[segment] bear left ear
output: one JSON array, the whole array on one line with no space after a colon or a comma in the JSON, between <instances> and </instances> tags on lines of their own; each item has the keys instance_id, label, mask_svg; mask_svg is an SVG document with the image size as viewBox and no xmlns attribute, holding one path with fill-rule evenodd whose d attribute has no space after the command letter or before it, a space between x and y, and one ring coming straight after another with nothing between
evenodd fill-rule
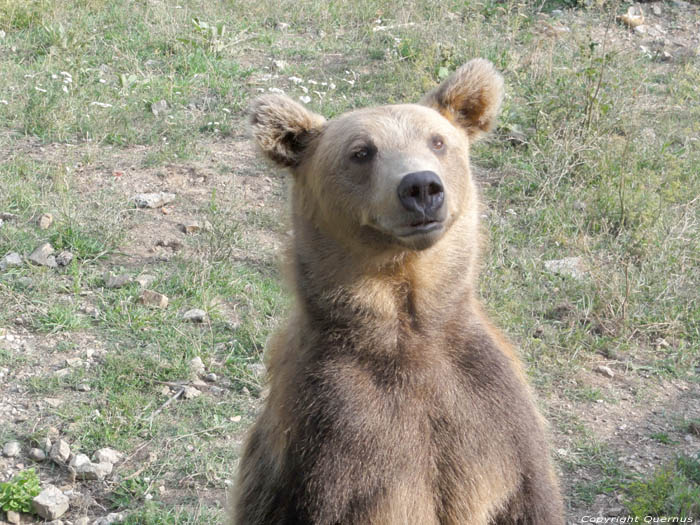
<instances>
[{"instance_id":1,"label":"bear left ear","mask_svg":"<svg viewBox=\"0 0 700 525\"><path fill-rule=\"evenodd\" d=\"M249 110L249 117L253 135L262 152L271 159L281 165L292 168L296 167L300 162L305 149L313 138L320 134L325 122L323 117L308 110L305 107L284 95L265 95L254 100Z\"/></svg>"},{"instance_id":2,"label":"bear left ear","mask_svg":"<svg viewBox=\"0 0 700 525\"><path fill-rule=\"evenodd\" d=\"M423 97L420 103L436 110L453 123L465 129L470 139L474 140L493 127L503 96L503 78L488 60L482 59L473 59L462 66L436 88Z\"/></svg>"}]
</instances>

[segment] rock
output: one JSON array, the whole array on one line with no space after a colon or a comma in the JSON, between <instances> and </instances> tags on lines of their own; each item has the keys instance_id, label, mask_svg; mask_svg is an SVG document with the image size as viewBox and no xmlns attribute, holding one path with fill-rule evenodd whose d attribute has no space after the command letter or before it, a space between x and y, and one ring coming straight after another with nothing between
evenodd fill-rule
<instances>
[{"instance_id":1,"label":"rock","mask_svg":"<svg viewBox=\"0 0 700 525\"><path fill-rule=\"evenodd\" d=\"M277 69L281 71L287 68L288 67L288 63L286 61L282 60L274 60L273 63L276 69Z\"/></svg>"},{"instance_id":2,"label":"rock","mask_svg":"<svg viewBox=\"0 0 700 525\"><path fill-rule=\"evenodd\" d=\"M120 288L132 282L131 276L127 274L120 274L115 276L110 271L104 278L106 288Z\"/></svg>"},{"instance_id":3,"label":"rock","mask_svg":"<svg viewBox=\"0 0 700 525\"><path fill-rule=\"evenodd\" d=\"M260 381L264 380L266 373L266 366L262 363L254 363L246 366L250 374L258 380Z\"/></svg>"},{"instance_id":4,"label":"rock","mask_svg":"<svg viewBox=\"0 0 700 525\"><path fill-rule=\"evenodd\" d=\"M113 449L109 448L103 448L96 451L94 455L94 459L99 463L108 463L115 464L119 462L124 456L123 454Z\"/></svg>"},{"instance_id":5,"label":"rock","mask_svg":"<svg viewBox=\"0 0 700 525\"><path fill-rule=\"evenodd\" d=\"M47 453L51 450L52 444L51 438L47 436L42 440L41 444L42 450L46 453Z\"/></svg>"},{"instance_id":6,"label":"rock","mask_svg":"<svg viewBox=\"0 0 700 525\"><path fill-rule=\"evenodd\" d=\"M208 373L210 374L206 374L205 379L206 381L211 382L213 383L217 381L218 379L217 375L214 373Z\"/></svg>"},{"instance_id":7,"label":"rock","mask_svg":"<svg viewBox=\"0 0 700 525\"><path fill-rule=\"evenodd\" d=\"M2 455L6 457L18 457L21 451L21 447L20 443L16 441L12 441L5 444L2 451Z\"/></svg>"},{"instance_id":8,"label":"rock","mask_svg":"<svg viewBox=\"0 0 700 525\"><path fill-rule=\"evenodd\" d=\"M91 387L87 384L85 383L81 383L76 386L76 390L80 392L89 392L91 391Z\"/></svg>"},{"instance_id":9,"label":"rock","mask_svg":"<svg viewBox=\"0 0 700 525\"><path fill-rule=\"evenodd\" d=\"M652 10L653 12L656 16L660 16L662 13L661 5L655 4L652 6Z\"/></svg>"},{"instance_id":10,"label":"rock","mask_svg":"<svg viewBox=\"0 0 700 525\"><path fill-rule=\"evenodd\" d=\"M91 462L87 455L83 454L78 454L74 456L69 465L75 472L77 477L81 479L96 480L102 480L112 472L113 466L111 462L103 462L95 463Z\"/></svg>"},{"instance_id":11,"label":"rock","mask_svg":"<svg viewBox=\"0 0 700 525\"><path fill-rule=\"evenodd\" d=\"M64 402L60 399L56 398L44 398L44 403L53 408L57 408ZM50 439L49 441L48 439L49 446L48 444L48 446L50 450L51 444Z\"/></svg>"},{"instance_id":12,"label":"rock","mask_svg":"<svg viewBox=\"0 0 700 525\"><path fill-rule=\"evenodd\" d=\"M154 291L146 289L142 291L139 299L141 303L147 306L155 307L160 308L166 308L169 302L168 297L164 295Z\"/></svg>"},{"instance_id":13,"label":"rock","mask_svg":"<svg viewBox=\"0 0 700 525\"><path fill-rule=\"evenodd\" d=\"M74 255L69 251L64 250L59 253L56 257L56 261L59 266L67 266L73 261Z\"/></svg>"},{"instance_id":14,"label":"rock","mask_svg":"<svg viewBox=\"0 0 700 525\"><path fill-rule=\"evenodd\" d=\"M151 104L151 110L155 117L166 112L168 108L168 104L165 100L161 100Z\"/></svg>"},{"instance_id":15,"label":"rock","mask_svg":"<svg viewBox=\"0 0 700 525\"><path fill-rule=\"evenodd\" d=\"M36 513L48 520L55 520L66 512L69 507L69 498L62 493L58 488L52 485L47 485L45 489L37 496L33 500L33 507Z\"/></svg>"},{"instance_id":16,"label":"rock","mask_svg":"<svg viewBox=\"0 0 700 525\"><path fill-rule=\"evenodd\" d=\"M626 13L618 17L619 21L631 28L635 28L644 24L645 19L643 11L640 6L632 6L628 8Z\"/></svg>"},{"instance_id":17,"label":"rock","mask_svg":"<svg viewBox=\"0 0 700 525\"><path fill-rule=\"evenodd\" d=\"M64 439L60 439L54 443L49 453L49 457L55 462L64 463L69 459L70 455L70 446Z\"/></svg>"},{"instance_id":18,"label":"rock","mask_svg":"<svg viewBox=\"0 0 700 525\"><path fill-rule=\"evenodd\" d=\"M46 459L46 455L44 451L42 449L38 448L31 448L28 454L29 458L35 461L40 462L45 460Z\"/></svg>"},{"instance_id":19,"label":"rock","mask_svg":"<svg viewBox=\"0 0 700 525\"><path fill-rule=\"evenodd\" d=\"M32 262L37 265L50 267L54 269L57 265L55 258L52 254L54 253L54 249L50 243L44 243L37 247L28 258Z\"/></svg>"},{"instance_id":20,"label":"rock","mask_svg":"<svg viewBox=\"0 0 700 525\"><path fill-rule=\"evenodd\" d=\"M609 378L614 378L615 374L612 369L607 366L603 365L599 365L595 367L594 371Z\"/></svg>"},{"instance_id":21,"label":"rock","mask_svg":"<svg viewBox=\"0 0 700 525\"><path fill-rule=\"evenodd\" d=\"M73 368L80 367L84 364L83 360L79 357L70 357L65 359L65 362L66 366Z\"/></svg>"},{"instance_id":22,"label":"rock","mask_svg":"<svg viewBox=\"0 0 700 525\"><path fill-rule=\"evenodd\" d=\"M195 375L199 375L205 372L205 366L199 356L193 358L189 363L189 368Z\"/></svg>"},{"instance_id":23,"label":"rock","mask_svg":"<svg viewBox=\"0 0 700 525\"><path fill-rule=\"evenodd\" d=\"M17 512L10 510L9 509L6 513L6 517L7 521L11 524L18 525L21 523L21 515Z\"/></svg>"},{"instance_id":24,"label":"rock","mask_svg":"<svg viewBox=\"0 0 700 525\"><path fill-rule=\"evenodd\" d=\"M178 225L179 229L184 233L191 234L199 232L202 228L200 224L196 221L188 221Z\"/></svg>"},{"instance_id":25,"label":"rock","mask_svg":"<svg viewBox=\"0 0 700 525\"><path fill-rule=\"evenodd\" d=\"M23 263L22 259L19 253L15 252L10 252L3 257L0 261L0 271L3 271L8 268L21 266Z\"/></svg>"},{"instance_id":26,"label":"rock","mask_svg":"<svg viewBox=\"0 0 700 525\"><path fill-rule=\"evenodd\" d=\"M585 268L582 259L579 257L567 257L562 259L545 261L544 264L546 269L551 272L557 274L570 277L579 280L583 278L585 274Z\"/></svg>"},{"instance_id":27,"label":"rock","mask_svg":"<svg viewBox=\"0 0 700 525\"><path fill-rule=\"evenodd\" d=\"M201 391L200 391L194 387L188 386L184 388L183 397L186 399L193 399L201 395Z\"/></svg>"},{"instance_id":28,"label":"rock","mask_svg":"<svg viewBox=\"0 0 700 525\"><path fill-rule=\"evenodd\" d=\"M93 522L93 525L110 525L124 521L126 518L126 513L111 513L106 516L99 518Z\"/></svg>"},{"instance_id":29,"label":"rock","mask_svg":"<svg viewBox=\"0 0 700 525\"><path fill-rule=\"evenodd\" d=\"M133 280L136 282L140 285L141 288L148 288L154 281L155 283L156 278L155 276L148 274L143 274L138 276Z\"/></svg>"},{"instance_id":30,"label":"rock","mask_svg":"<svg viewBox=\"0 0 700 525\"><path fill-rule=\"evenodd\" d=\"M275 24L275 28L280 31L286 31L291 26L287 23L283 22L278 22Z\"/></svg>"},{"instance_id":31,"label":"rock","mask_svg":"<svg viewBox=\"0 0 700 525\"><path fill-rule=\"evenodd\" d=\"M89 518L87 517L80 517L82 518L78 518L72 523L75 525L89 525Z\"/></svg>"},{"instance_id":32,"label":"rock","mask_svg":"<svg viewBox=\"0 0 700 525\"><path fill-rule=\"evenodd\" d=\"M184 313L182 317L184 321L196 323L200 323L204 322L207 316L206 311L199 309L190 309Z\"/></svg>"},{"instance_id":33,"label":"rock","mask_svg":"<svg viewBox=\"0 0 700 525\"><path fill-rule=\"evenodd\" d=\"M37 222L39 229L44 230L48 229L52 224L53 222L53 217L52 215L48 213L43 213L39 218Z\"/></svg>"},{"instance_id":34,"label":"rock","mask_svg":"<svg viewBox=\"0 0 700 525\"><path fill-rule=\"evenodd\" d=\"M138 208L159 208L174 201L176 196L174 193L157 192L159 193L144 193L133 196L131 200L132 200Z\"/></svg>"}]
</instances>

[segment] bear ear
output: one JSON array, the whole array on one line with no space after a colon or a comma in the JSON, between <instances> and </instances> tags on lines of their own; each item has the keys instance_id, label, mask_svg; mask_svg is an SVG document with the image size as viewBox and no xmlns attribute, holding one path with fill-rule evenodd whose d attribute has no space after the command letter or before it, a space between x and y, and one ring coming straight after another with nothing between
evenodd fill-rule
<instances>
[{"instance_id":1,"label":"bear ear","mask_svg":"<svg viewBox=\"0 0 700 525\"><path fill-rule=\"evenodd\" d=\"M311 140L320 133L326 121L323 117L312 112L288 97L283 95L265 95L254 100L249 110L249 117L253 135L257 143L265 155L279 164L288 167L294 168L299 164L305 149Z\"/></svg>"},{"instance_id":2,"label":"bear ear","mask_svg":"<svg viewBox=\"0 0 700 525\"><path fill-rule=\"evenodd\" d=\"M449 120L466 130L470 139L474 140L492 128L501 104L503 93L503 78L495 69L490 61L483 59L473 59L459 68L439 86L423 97L420 103L436 110Z\"/></svg>"}]
</instances>

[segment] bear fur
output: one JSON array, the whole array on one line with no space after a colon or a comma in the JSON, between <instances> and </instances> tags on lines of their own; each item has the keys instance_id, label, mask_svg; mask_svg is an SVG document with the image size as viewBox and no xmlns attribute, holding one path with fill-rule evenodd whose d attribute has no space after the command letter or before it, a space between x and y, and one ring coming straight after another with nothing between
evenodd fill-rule
<instances>
[{"instance_id":1,"label":"bear fur","mask_svg":"<svg viewBox=\"0 0 700 525\"><path fill-rule=\"evenodd\" d=\"M557 480L550 462L544 422L538 412L515 352L484 315L477 298L475 281L479 251L479 197L469 167L469 145L492 127L502 99L502 79L489 62L478 58L464 65L419 103L356 110L329 121L282 95L263 95L253 103L250 114L253 134L263 154L293 173L291 196L293 232L289 262L296 301L286 326L272 338L267 350L269 395L243 450L233 497L231 523L238 525L507 525L563 525L564 518Z\"/></svg>"}]
</instances>

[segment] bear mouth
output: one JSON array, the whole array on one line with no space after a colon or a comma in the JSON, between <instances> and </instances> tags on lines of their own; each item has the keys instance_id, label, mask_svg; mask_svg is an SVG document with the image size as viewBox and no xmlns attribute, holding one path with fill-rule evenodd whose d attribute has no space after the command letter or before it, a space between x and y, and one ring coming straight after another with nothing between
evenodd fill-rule
<instances>
[{"instance_id":1,"label":"bear mouth","mask_svg":"<svg viewBox=\"0 0 700 525\"><path fill-rule=\"evenodd\" d=\"M409 237L417 235L422 235L435 232L443 228L443 221L422 219L410 224L405 230L398 234L399 237Z\"/></svg>"}]
</instances>

